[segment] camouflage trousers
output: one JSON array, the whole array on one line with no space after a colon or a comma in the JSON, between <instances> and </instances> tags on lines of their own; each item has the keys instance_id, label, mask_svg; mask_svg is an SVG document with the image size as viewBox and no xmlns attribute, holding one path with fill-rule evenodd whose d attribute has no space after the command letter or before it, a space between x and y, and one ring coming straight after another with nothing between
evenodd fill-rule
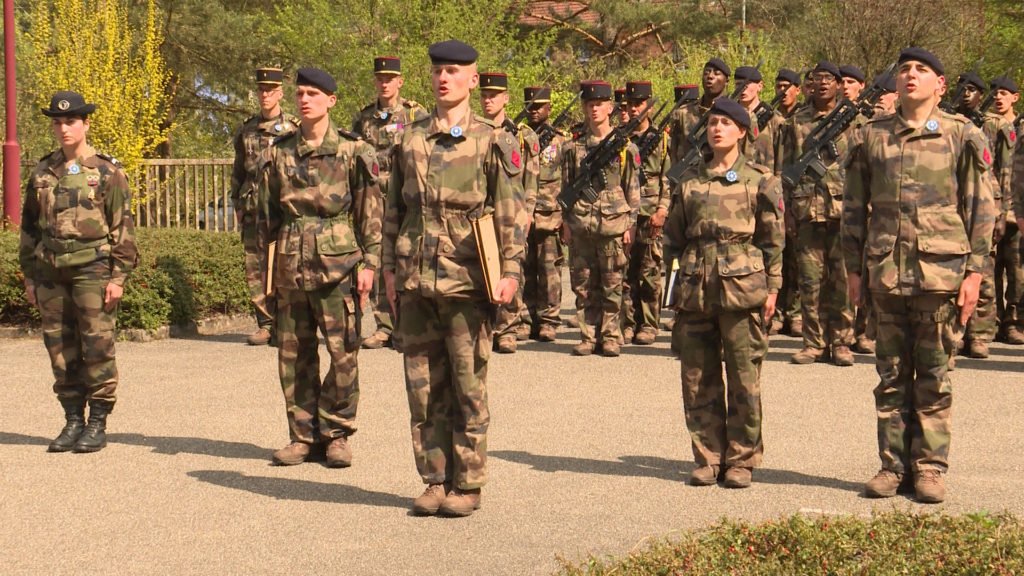
<instances>
[{"instance_id":1,"label":"camouflage trousers","mask_svg":"<svg viewBox=\"0 0 1024 576\"><path fill-rule=\"evenodd\" d=\"M957 308L951 295L935 294L904 296L876 293L872 295L878 324L876 366L881 381L874 391L876 409L879 452L882 468L902 473L911 470L934 469L945 471L948 467L948 455L951 436L952 385L948 373L948 361L959 338L956 327Z\"/></svg>"},{"instance_id":2,"label":"camouflage trousers","mask_svg":"<svg viewBox=\"0 0 1024 576\"><path fill-rule=\"evenodd\" d=\"M623 328L632 328L636 331L646 328L658 331L660 327L660 318L662 294L662 276L663 262L661 236L661 229L653 230L649 224L649 217L640 216L637 223L637 238L630 247L625 282L623 288Z\"/></svg>"},{"instance_id":3,"label":"camouflage trousers","mask_svg":"<svg viewBox=\"0 0 1024 576\"><path fill-rule=\"evenodd\" d=\"M498 306L496 314L496 320L493 332L495 338L505 335L515 335L518 328L523 322L523 316L528 315L524 301L524 290L523 283L520 282L514 295L511 302L508 304Z\"/></svg>"},{"instance_id":4,"label":"camouflage trousers","mask_svg":"<svg viewBox=\"0 0 1024 576\"><path fill-rule=\"evenodd\" d=\"M997 246L995 266L995 281L997 312L1001 324L1004 328L1011 325L1021 326L1024 321L1020 313L1020 308L1024 303L1024 270L1021 257L1021 232L1014 221L1007 219L1006 233Z\"/></svg>"},{"instance_id":5,"label":"camouflage trousers","mask_svg":"<svg viewBox=\"0 0 1024 576\"><path fill-rule=\"evenodd\" d=\"M993 252L984 258L979 297L976 310L968 322L964 337L965 341L975 341L989 343L993 341L998 328L998 319L995 300L996 293L995 282L995 253Z\"/></svg>"},{"instance_id":6,"label":"camouflage trousers","mask_svg":"<svg viewBox=\"0 0 1024 576\"><path fill-rule=\"evenodd\" d=\"M762 462L763 444L761 431L762 413L760 394L760 376L762 363L768 350L768 343L759 308L744 311L708 313L678 312L672 335L680 355L683 403L686 423L691 439L694 458L698 466L713 465L756 467ZM723 383L723 360L726 378Z\"/></svg>"},{"instance_id":7,"label":"camouflage trousers","mask_svg":"<svg viewBox=\"0 0 1024 576\"><path fill-rule=\"evenodd\" d=\"M370 292L370 304L374 312L374 318L376 330L390 335L394 330L394 315L390 303L387 298L385 285L381 274L377 273L374 277L374 285ZM386 206L387 202L385 201L388 191L390 179L390 172L381 169L378 178L382 196L382 203Z\"/></svg>"},{"instance_id":8,"label":"camouflage trousers","mask_svg":"<svg viewBox=\"0 0 1024 576\"><path fill-rule=\"evenodd\" d=\"M799 288L799 268L795 241L787 236L786 242L783 253L783 284L778 296L778 313L784 321L790 322L802 318L801 304Z\"/></svg>"},{"instance_id":9,"label":"camouflage trousers","mask_svg":"<svg viewBox=\"0 0 1024 576\"><path fill-rule=\"evenodd\" d=\"M799 286L803 325L803 345L808 348L823 350L830 345L852 345L854 341L854 310L847 291L847 276L839 241L839 222L804 222L799 224L797 240L797 256L799 271Z\"/></svg>"},{"instance_id":10,"label":"camouflage trousers","mask_svg":"<svg viewBox=\"0 0 1024 576\"><path fill-rule=\"evenodd\" d=\"M876 339L877 331L877 320L872 310L870 294L863 294L864 305L857 307L855 325L855 334L857 338L863 337L872 340Z\"/></svg>"},{"instance_id":11,"label":"camouflage trousers","mask_svg":"<svg viewBox=\"0 0 1024 576\"><path fill-rule=\"evenodd\" d=\"M573 230L570 249L570 280L576 299L577 316L582 342L596 343L599 332L601 341L616 341L621 337L620 326L620 316L623 298L623 276L627 260L621 236L605 237L588 234L581 230Z\"/></svg>"},{"instance_id":12,"label":"camouflage trousers","mask_svg":"<svg viewBox=\"0 0 1024 576\"><path fill-rule=\"evenodd\" d=\"M51 363L54 379L53 390L59 399L79 399L115 403L118 380L118 372L115 360L116 313L104 311L105 290L110 278L109 263L97 262L88 265L62 268L56 268L40 263L39 275L35 280L35 293L40 313L43 338Z\"/></svg>"},{"instance_id":13,"label":"camouflage trousers","mask_svg":"<svg viewBox=\"0 0 1024 576\"><path fill-rule=\"evenodd\" d=\"M275 315L275 295L266 295L265 282L267 271L267 251L266 242L259 233L256 216L254 212L243 213L240 229L244 252L245 274L251 301L254 307L258 327L271 329Z\"/></svg>"},{"instance_id":14,"label":"camouflage trousers","mask_svg":"<svg viewBox=\"0 0 1024 576\"><path fill-rule=\"evenodd\" d=\"M402 340L407 394L410 410L411 432L415 464L424 484L448 483L465 490L483 487L487 480L487 450L486 437L490 419L489 415L486 382L488 362L491 352L493 306L484 301L449 298L426 298L416 293L401 293L398 331Z\"/></svg>"},{"instance_id":15,"label":"camouflage trousers","mask_svg":"<svg viewBox=\"0 0 1024 576\"><path fill-rule=\"evenodd\" d=\"M560 315L562 292L562 268L564 264L563 248L559 233L555 231L539 231L534 227L529 234L524 269L524 299L528 314L522 319L535 327L547 325L557 328L561 324Z\"/></svg>"},{"instance_id":16,"label":"camouflage trousers","mask_svg":"<svg viewBox=\"0 0 1024 576\"><path fill-rule=\"evenodd\" d=\"M346 281L311 291L295 290L278 290L276 326L278 341L279 374L285 401L291 440L306 443L315 443L353 434L356 430L355 421L359 397L359 386L357 357L360 343L357 304ZM326 375L321 382L318 332L324 335L330 362Z\"/></svg>"}]
</instances>

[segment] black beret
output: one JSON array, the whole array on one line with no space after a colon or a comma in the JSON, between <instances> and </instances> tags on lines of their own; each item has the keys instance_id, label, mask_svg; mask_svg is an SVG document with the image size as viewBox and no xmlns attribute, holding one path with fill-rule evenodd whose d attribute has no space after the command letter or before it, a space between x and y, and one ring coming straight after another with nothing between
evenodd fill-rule
<instances>
[{"instance_id":1,"label":"black beret","mask_svg":"<svg viewBox=\"0 0 1024 576\"><path fill-rule=\"evenodd\" d=\"M720 97L715 100L710 109L710 114L720 114L728 117L740 126L746 129L750 129L751 121L751 116L749 111L737 102L728 98Z\"/></svg>"},{"instance_id":2,"label":"black beret","mask_svg":"<svg viewBox=\"0 0 1024 576\"><path fill-rule=\"evenodd\" d=\"M708 60L703 69L712 68L720 71L727 77L731 75L731 70L729 66L720 58L715 57Z\"/></svg>"},{"instance_id":3,"label":"black beret","mask_svg":"<svg viewBox=\"0 0 1024 576\"><path fill-rule=\"evenodd\" d=\"M337 89L337 83L330 74L323 70L315 68L299 68L296 73L296 85L303 86L313 86L328 94L333 95Z\"/></svg>"},{"instance_id":4,"label":"black beret","mask_svg":"<svg viewBox=\"0 0 1024 576\"><path fill-rule=\"evenodd\" d=\"M479 85L482 90L508 91L508 78L505 73L495 72L485 72L479 74Z\"/></svg>"},{"instance_id":5,"label":"black beret","mask_svg":"<svg viewBox=\"0 0 1024 576\"><path fill-rule=\"evenodd\" d=\"M781 68L777 73L775 80L776 82L781 81L785 81L798 86L801 82L800 75L796 72L790 69L785 68Z\"/></svg>"},{"instance_id":6,"label":"black beret","mask_svg":"<svg viewBox=\"0 0 1024 576\"><path fill-rule=\"evenodd\" d=\"M865 73L858 67L850 64L838 67L842 78L852 78L863 84L866 79Z\"/></svg>"},{"instance_id":7,"label":"black beret","mask_svg":"<svg viewBox=\"0 0 1024 576\"><path fill-rule=\"evenodd\" d=\"M882 74L875 77L872 84L879 86L884 91L890 93L896 92L896 85L895 76Z\"/></svg>"},{"instance_id":8,"label":"black beret","mask_svg":"<svg viewBox=\"0 0 1024 576\"><path fill-rule=\"evenodd\" d=\"M533 86L524 88L524 101L528 103L537 104L551 103L551 88L546 86L542 87Z\"/></svg>"},{"instance_id":9,"label":"black beret","mask_svg":"<svg viewBox=\"0 0 1024 576\"><path fill-rule=\"evenodd\" d=\"M967 72L960 75L958 79L957 84L965 83L974 86L980 91L984 92L987 87L983 79L975 72Z\"/></svg>"},{"instance_id":10,"label":"black beret","mask_svg":"<svg viewBox=\"0 0 1024 576\"><path fill-rule=\"evenodd\" d=\"M70 91L59 91L53 95L48 109L41 109L43 114L50 117L86 116L95 111L96 106L93 104L86 103L83 96L76 92Z\"/></svg>"},{"instance_id":11,"label":"black beret","mask_svg":"<svg viewBox=\"0 0 1024 576\"><path fill-rule=\"evenodd\" d=\"M761 72L756 67L746 66L741 66L736 69L734 76L735 80L742 80L754 82L761 82L763 79Z\"/></svg>"},{"instance_id":12,"label":"black beret","mask_svg":"<svg viewBox=\"0 0 1024 576\"><path fill-rule=\"evenodd\" d=\"M944 76L944 69L938 57L929 51L919 47L909 47L901 50L898 59L898 64L902 64L907 61L918 61L928 66L938 75Z\"/></svg>"},{"instance_id":13,"label":"black beret","mask_svg":"<svg viewBox=\"0 0 1024 576\"><path fill-rule=\"evenodd\" d=\"M430 45L428 49L428 55L434 65L452 64L463 65L475 63L478 57L478 53L473 47L458 40L447 40Z\"/></svg>"},{"instance_id":14,"label":"black beret","mask_svg":"<svg viewBox=\"0 0 1024 576\"><path fill-rule=\"evenodd\" d=\"M374 57L374 65L373 69L375 74L388 74L401 75L401 65L399 57L390 56Z\"/></svg>"},{"instance_id":15,"label":"black beret","mask_svg":"<svg viewBox=\"0 0 1024 576\"><path fill-rule=\"evenodd\" d=\"M648 81L630 81L626 83L625 92L625 98L629 100L645 100L650 99L653 95L652 83Z\"/></svg>"},{"instance_id":16,"label":"black beret","mask_svg":"<svg viewBox=\"0 0 1024 576\"><path fill-rule=\"evenodd\" d=\"M611 100L613 95L613 91L610 83L600 80L589 81L581 82L580 87L582 93L581 100Z\"/></svg>"},{"instance_id":17,"label":"black beret","mask_svg":"<svg viewBox=\"0 0 1024 576\"><path fill-rule=\"evenodd\" d=\"M834 76L837 80L841 78L841 73L838 67L834 64L828 61L823 60L818 63L812 71L816 73L819 72L823 72L828 73Z\"/></svg>"},{"instance_id":18,"label":"black beret","mask_svg":"<svg viewBox=\"0 0 1024 576\"><path fill-rule=\"evenodd\" d=\"M674 95L674 101L687 100L685 101L697 100L699 97L698 85L688 84L686 85L679 85L675 86L673 91Z\"/></svg>"},{"instance_id":19,"label":"black beret","mask_svg":"<svg viewBox=\"0 0 1024 576\"><path fill-rule=\"evenodd\" d=\"M991 80L991 88L995 90L999 89L1003 89L1015 94L1019 92L1018 86L1013 79L1006 76L999 76Z\"/></svg>"},{"instance_id":20,"label":"black beret","mask_svg":"<svg viewBox=\"0 0 1024 576\"><path fill-rule=\"evenodd\" d=\"M625 88L618 88L614 90L614 100L616 103L620 103L624 101L626 92ZM584 95L584 99L586 99L586 92Z\"/></svg>"},{"instance_id":21,"label":"black beret","mask_svg":"<svg viewBox=\"0 0 1024 576\"><path fill-rule=\"evenodd\" d=\"M257 68L255 72L255 82L258 84L267 84L280 86L283 82L284 75L282 69L270 67L264 67L262 68Z\"/></svg>"}]
</instances>

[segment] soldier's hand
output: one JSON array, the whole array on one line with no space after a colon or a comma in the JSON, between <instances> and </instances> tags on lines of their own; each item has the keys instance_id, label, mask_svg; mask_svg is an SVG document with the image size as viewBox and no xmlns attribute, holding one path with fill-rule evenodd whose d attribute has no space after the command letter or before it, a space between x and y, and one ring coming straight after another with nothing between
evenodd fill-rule
<instances>
[{"instance_id":1,"label":"soldier's hand","mask_svg":"<svg viewBox=\"0 0 1024 576\"><path fill-rule=\"evenodd\" d=\"M24 286L26 297L26 299L30 305L34 307L37 306L37 303L34 285L30 279L26 278L24 280Z\"/></svg>"},{"instance_id":2,"label":"soldier's hand","mask_svg":"<svg viewBox=\"0 0 1024 576\"><path fill-rule=\"evenodd\" d=\"M631 227L624 232L622 238L625 246L629 246L632 244L635 237L635 227Z\"/></svg>"},{"instance_id":3,"label":"soldier's hand","mask_svg":"<svg viewBox=\"0 0 1024 576\"><path fill-rule=\"evenodd\" d=\"M655 229L658 229L663 227L665 223L668 213L666 209L659 207L656 211L651 217L649 221L650 226Z\"/></svg>"},{"instance_id":4,"label":"soldier's hand","mask_svg":"<svg viewBox=\"0 0 1024 576\"><path fill-rule=\"evenodd\" d=\"M982 279L982 274L977 272L970 272L965 278L961 284L957 299L957 305L960 310L960 324L965 327L974 312L979 298L980 286Z\"/></svg>"},{"instance_id":5,"label":"soldier's hand","mask_svg":"<svg viewBox=\"0 0 1024 576\"><path fill-rule=\"evenodd\" d=\"M498 303L503 304L509 304L514 297L518 289L518 280L511 278L502 278L499 282L495 290L496 292L494 296Z\"/></svg>"},{"instance_id":6,"label":"soldier's hand","mask_svg":"<svg viewBox=\"0 0 1024 576\"><path fill-rule=\"evenodd\" d=\"M383 273L383 278L385 285L385 290L386 296L391 306L393 311L397 310L397 294L395 286L395 277L393 272L385 270Z\"/></svg>"},{"instance_id":7,"label":"soldier's hand","mask_svg":"<svg viewBox=\"0 0 1024 576\"><path fill-rule=\"evenodd\" d=\"M996 244L1000 242L1004 235L1006 230L1006 214L1005 213L997 217L993 230L993 244Z\"/></svg>"},{"instance_id":8,"label":"soldier's hand","mask_svg":"<svg viewBox=\"0 0 1024 576\"><path fill-rule=\"evenodd\" d=\"M368 304L370 292L372 290L375 271L371 269L364 269L359 270L357 277L357 286L356 288L361 297L361 306L365 306Z\"/></svg>"},{"instance_id":9,"label":"soldier's hand","mask_svg":"<svg viewBox=\"0 0 1024 576\"><path fill-rule=\"evenodd\" d=\"M123 287L112 282L108 282L106 286L104 300L104 311L111 312L116 308L122 297L124 289Z\"/></svg>"},{"instance_id":10,"label":"soldier's hand","mask_svg":"<svg viewBox=\"0 0 1024 576\"><path fill-rule=\"evenodd\" d=\"M765 326L770 326L770 323L775 314L778 295L778 293L772 293L767 296L765 304L763 305L762 314Z\"/></svg>"},{"instance_id":11,"label":"soldier's hand","mask_svg":"<svg viewBox=\"0 0 1024 576\"><path fill-rule=\"evenodd\" d=\"M849 299L854 306L863 306L861 290L861 274L853 272L848 272L847 277L847 287Z\"/></svg>"}]
</instances>

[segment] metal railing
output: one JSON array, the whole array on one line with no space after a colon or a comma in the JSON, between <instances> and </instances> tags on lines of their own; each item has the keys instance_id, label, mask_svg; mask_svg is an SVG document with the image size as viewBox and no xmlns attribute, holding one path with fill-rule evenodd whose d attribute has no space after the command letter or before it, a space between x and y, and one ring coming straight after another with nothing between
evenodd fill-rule
<instances>
[{"instance_id":1,"label":"metal railing","mask_svg":"<svg viewBox=\"0 0 1024 576\"><path fill-rule=\"evenodd\" d=\"M135 174L130 175L136 199L134 207L136 226L200 229L214 231L236 231L237 225L234 210L229 196L233 160L226 158L211 159L150 159L145 161Z\"/></svg>"}]
</instances>

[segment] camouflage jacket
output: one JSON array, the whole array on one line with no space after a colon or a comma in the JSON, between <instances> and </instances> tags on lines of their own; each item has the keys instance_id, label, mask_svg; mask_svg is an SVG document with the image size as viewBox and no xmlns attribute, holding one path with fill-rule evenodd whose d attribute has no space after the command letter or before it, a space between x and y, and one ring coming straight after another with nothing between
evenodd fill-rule
<instances>
[{"instance_id":1,"label":"camouflage jacket","mask_svg":"<svg viewBox=\"0 0 1024 576\"><path fill-rule=\"evenodd\" d=\"M676 201L665 225L663 242L666 261L680 260L674 288L677 309L694 312L736 311L761 307L769 294L777 293L782 286L782 254L785 242L781 182L768 168L749 161L741 154L731 169L722 173L710 172L703 161L684 172Z\"/></svg>"},{"instance_id":2,"label":"camouflage jacket","mask_svg":"<svg viewBox=\"0 0 1024 576\"><path fill-rule=\"evenodd\" d=\"M704 107L702 99L695 102L691 102L675 110L672 114L672 119L669 124L669 149L670 165L679 161L687 154L692 146L687 138L691 130L698 124L700 120L710 109L710 104Z\"/></svg>"},{"instance_id":3,"label":"camouflage jacket","mask_svg":"<svg viewBox=\"0 0 1024 576\"><path fill-rule=\"evenodd\" d=\"M268 237L278 239L273 283L276 289L310 291L345 280L358 264L372 270L379 268L383 205L377 181L379 171L373 147L348 131L338 130L332 121L319 147L313 148L302 139L300 132L278 139L267 153L266 172Z\"/></svg>"},{"instance_id":4,"label":"camouflage jacket","mask_svg":"<svg viewBox=\"0 0 1024 576\"><path fill-rule=\"evenodd\" d=\"M278 117L264 120L260 114L255 115L246 120L236 134L233 142L235 153L231 183L230 194L236 213L245 214L260 210L266 199L259 197L260 185L257 178L261 172L260 162L265 159L265 153L277 138L294 133L298 128L298 119L291 115L282 112Z\"/></svg>"},{"instance_id":5,"label":"camouflage jacket","mask_svg":"<svg viewBox=\"0 0 1024 576\"><path fill-rule=\"evenodd\" d=\"M851 127L835 140L835 151L839 154L832 158L824 154L822 159L828 169L820 182L807 172L795 188L784 187L787 208L795 222L815 222L838 221L842 214L842 203L846 158L849 152L854 131ZM786 123L782 131L782 141L780 145L782 157L778 162L784 167L797 161L804 151L804 140L815 127L829 112L820 112L811 105L807 105L800 108ZM853 124L863 123L865 119L859 117Z\"/></svg>"},{"instance_id":6,"label":"camouflage jacket","mask_svg":"<svg viewBox=\"0 0 1024 576\"><path fill-rule=\"evenodd\" d=\"M416 120L426 117L429 113L415 101L399 98L399 105L393 108L380 108L377 99L359 111L352 124L352 130L375 148L381 172L382 185L386 187L385 181L390 173L393 147L400 142L403 130Z\"/></svg>"},{"instance_id":7,"label":"camouflage jacket","mask_svg":"<svg viewBox=\"0 0 1024 576\"><path fill-rule=\"evenodd\" d=\"M997 208L994 201L989 173L991 156L983 133L964 117L945 113L936 107L924 125L918 128L908 126L899 113L871 120L862 128L848 161L841 233L841 244L847 271L861 274L871 292L907 295L926 293L956 293L966 272L982 272L984 258L989 254Z\"/></svg>"},{"instance_id":8,"label":"camouflage jacket","mask_svg":"<svg viewBox=\"0 0 1024 576\"><path fill-rule=\"evenodd\" d=\"M524 231L522 227L522 204L517 197L524 163L516 139L487 120L471 112L456 125L462 133L453 137L450 130L442 130L435 113L407 127L396 147L386 212L382 259L384 270L395 273L396 288L400 291L417 291L426 297L488 298L471 221L486 213L493 213L497 236L502 253L502 277L520 279L522 261L524 257Z\"/></svg>"},{"instance_id":9,"label":"camouflage jacket","mask_svg":"<svg viewBox=\"0 0 1024 576\"><path fill-rule=\"evenodd\" d=\"M584 231L595 236L610 237L621 236L636 224L640 202L640 189L637 172L640 164L639 154L634 144L630 143L623 149L618 158L603 168L603 176L607 186L600 190L601 182L591 182L599 194L596 202L590 203L582 198L568 211L563 212L563 219L571 228L573 232ZM562 150L562 186L569 186L575 180L580 163L591 149L598 145L602 139L585 133L579 139L565 143Z\"/></svg>"},{"instance_id":10,"label":"camouflage jacket","mask_svg":"<svg viewBox=\"0 0 1024 576\"><path fill-rule=\"evenodd\" d=\"M1016 133L1011 123L1001 116L992 112L987 112L982 129L988 140L989 146L993 153L992 172L996 184L993 188L993 194L1001 211L1005 213L1012 209L1012 195L1011 184L1013 168L1013 156L1016 138Z\"/></svg>"},{"instance_id":11,"label":"camouflage jacket","mask_svg":"<svg viewBox=\"0 0 1024 576\"><path fill-rule=\"evenodd\" d=\"M539 139L537 135L529 126L524 123L517 125L515 135L509 129L510 120L500 128L517 140L523 164L521 183L521 190L523 206L522 223L525 232L528 218L533 214L536 205L539 185L540 159Z\"/></svg>"},{"instance_id":12,"label":"camouflage jacket","mask_svg":"<svg viewBox=\"0 0 1024 576\"><path fill-rule=\"evenodd\" d=\"M566 136L558 130L546 148L540 151L538 158L539 169L537 198L534 208L534 228L543 231L554 231L560 229L562 222L561 210L557 202L557 197L561 190L562 180L562 148L566 141Z\"/></svg>"},{"instance_id":13,"label":"camouflage jacket","mask_svg":"<svg viewBox=\"0 0 1024 576\"><path fill-rule=\"evenodd\" d=\"M670 187L665 175L669 167L668 147L669 149L668 135L663 133L656 144L646 158L641 157L642 168L647 180L641 186L640 193L639 216L650 217L660 208L669 209L670 199ZM643 132L636 132L631 137L633 144L639 148Z\"/></svg>"},{"instance_id":14,"label":"camouflage jacket","mask_svg":"<svg viewBox=\"0 0 1024 576\"><path fill-rule=\"evenodd\" d=\"M776 130L771 124L778 116L773 116L764 130L760 130L755 113L750 112L751 126L747 133L747 138L741 142L741 153L753 162L769 168L775 173L775 139L774 134Z\"/></svg>"},{"instance_id":15,"label":"camouflage jacket","mask_svg":"<svg viewBox=\"0 0 1024 576\"><path fill-rule=\"evenodd\" d=\"M19 263L25 277L34 280L38 277L37 266L41 263L60 268L103 262L109 263L112 283L123 286L126 279L138 262L138 253L131 210L130 188L125 173L115 160L90 148L69 168L65 168L66 159L62 150L57 150L41 159L28 179L24 195L19 253Z\"/></svg>"}]
</instances>

